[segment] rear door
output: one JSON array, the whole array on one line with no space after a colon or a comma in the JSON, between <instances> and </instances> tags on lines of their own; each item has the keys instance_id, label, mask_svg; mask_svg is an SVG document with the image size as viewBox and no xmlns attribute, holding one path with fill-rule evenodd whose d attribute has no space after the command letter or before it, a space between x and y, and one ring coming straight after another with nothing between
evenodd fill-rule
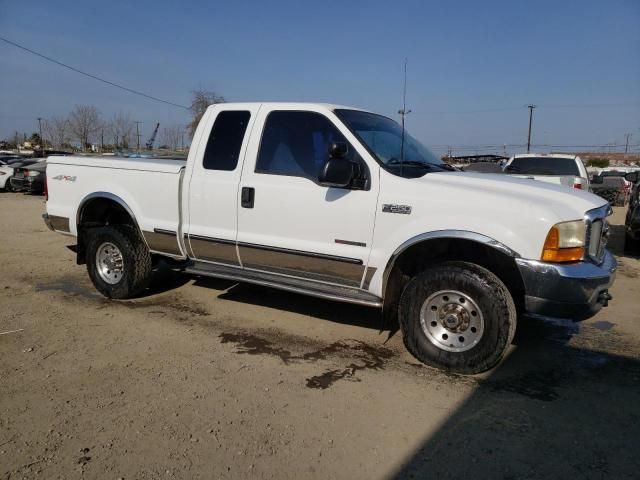
<instances>
[{"instance_id":1,"label":"rear door","mask_svg":"<svg viewBox=\"0 0 640 480\"><path fill-rule=\"evenodd\" d=\"M252 126L259 108L259 104L249 104L245 106L232 108L220 106L216 115L211 115L204 127L207 134L202 135L200 144L191 148L198 148L189 183L187 218L184 219L185 243L190 257L203 261L238 266L239 264L235 243L237 231L238 190L243 160Z\"/></svg>"},{"instance_id":2,"label":"rear door","mask_svg":"<svg viewBox=\"0 0 640 480\"><path fill-rule=\"evenodd\" d=\"M351 287L360 287L364 276L371 246L379 184L377 165L368 165L364 160L367 153L351 133L331 113L320 108L316 111L272 110L263 107L256 120L255 131L262 131L262 138L252 137L243 169L238 216L238 248L243 268ZM348 159L357 163L367 181L346 189L323 187L318 182L318 174L329 157L329 146L337 142L347 143Z\"/></svg>"}]
</instances>

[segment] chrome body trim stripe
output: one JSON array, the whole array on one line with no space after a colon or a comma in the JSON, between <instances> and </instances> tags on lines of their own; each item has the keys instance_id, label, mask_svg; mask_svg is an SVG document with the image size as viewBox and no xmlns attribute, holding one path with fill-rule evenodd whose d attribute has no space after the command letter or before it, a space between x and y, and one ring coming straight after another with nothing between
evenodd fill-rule
<instances>
[{"instance_id":1,"label":"chrome body trim stripe","mask_svg":"<svg viewBox=\"0 0 640 480\"><path fill-rule=\"evenodd\" d=\"M368 290L372 279L375 274L377 270L375 267L367 267L365 275L362 284L361 288L365 290Z\"/></svg>"},{"instance_id":2,"label":"chrome body trim stripe","mask_svg":"<svg viewBox=\"0 0 640 480\"><path fill-rule=\"evenodd\" d=\"M149 250L159 253L165 253L174 256L183 257L179 244L176 232L162 229L154 229L154 232L142 231L143 235L148 246L149 246Z\"/></svg>"},{"instance_id":3,"label":"chrome body trim stripe","mask_svg":"<svg viewBox=\"0 0 640 480\"><path fill-rule=\"evenodd\" d=\"M406 241L397 248L391 256L385 268L383 276L382 291L383 298L388 279L397 258L401 253L411 246L417 243L428 240L446 238L471 240L491 247L513 258L520 258L519 254L505 245L492 238L475 232L460 230L441 230L437 231L429 232L417 235Z\"/></svg>"},{"instance_id":4,"label":"chrome body trim stripe","mask_svg":"<svg viewBox=\"0 0 640 480\"><path fill-rule=\"evenodd\" d=\"M70 232L70 223L69 218L52 215L48 216L50 226L54 231L68 233Z\"/></svg>"},{"instance_id":5,"label":"chrome body trim stripe","mask_svg":"<svg viewBox=\"0 0 640 480\"><path fill-rule=\"evenodd\" d=\"M212 238L196 235L187 235L193 256L195 259L237 266L239 265L235 242L232 240Z\"/></svg>"},{"instance_id":6,"label":"chrome body trim stripe","mask_svg":"<svg viewBox=\"0 0 640 480\"><path fill-rule=\"evenodd\" d=\"M271 271L286 275L356 287L360 285L364 271L364 267L361 260L277 248L249 245L238 242L238 247L242 261L244 267L264 271Z\"/></svg>"},{"instance_id":7,"label":"chrome body trim stripe","mask_svg":"<svg viewBox=\"0 0 640 480\"><path fill-rule=\"evenodd\" d=\"M363 261L360 259L345 257L331 255L304 251L257 244L253 244L244 242L237 242L239 247L249 248L293 255L329 260L359 265L363 265Z\"/></svg>"},{"instance_id":8,"label":"chrome body trim stripe","mask_svg":"<svg viewBox=\"0 0 640 480\"><path fill-rule=\"evenodd\" d=\"M306 279L337 285L359 288L363 278L364 268L362 259L337 256L234 241L229 239L222 239L190 234L184 237L190 248L190 257L198 260L221 264L245 267L250 270Z\"/></svg>"}]
</instances>

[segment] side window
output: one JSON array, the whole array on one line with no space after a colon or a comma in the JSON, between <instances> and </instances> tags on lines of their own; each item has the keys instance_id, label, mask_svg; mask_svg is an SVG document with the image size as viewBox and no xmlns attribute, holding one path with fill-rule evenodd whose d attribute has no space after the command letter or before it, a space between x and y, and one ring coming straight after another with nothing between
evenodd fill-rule
<instances>
[{"instance_id":1,"label":"side window","mask_svg":"<svg viewBox=\"0 0 640 480\"><path fill-rule=\"evenodd\" d=\"M250 117L250 112L246 111L222 111L217 116L211 131L204 154L203 165L204 169L214 170L233 171L237 166L241 147Z\"/></svg>"},{"instance_id":2,"label":"side window","mask_svg":"<svg viewBox=\"0 0 640 480\"><path fill-rule=\"evenodd\" d=\"M327 118L320 114L312 112L286 111L274 111L268 115L265 124L255 170L258 173L304 177L316 182L320 171L329 157L329 150L332 143L339 142L347 142L345 138L333 124ZM359 158L350 144L347 158L351 160Z\"/></svg>"}]
</instances>

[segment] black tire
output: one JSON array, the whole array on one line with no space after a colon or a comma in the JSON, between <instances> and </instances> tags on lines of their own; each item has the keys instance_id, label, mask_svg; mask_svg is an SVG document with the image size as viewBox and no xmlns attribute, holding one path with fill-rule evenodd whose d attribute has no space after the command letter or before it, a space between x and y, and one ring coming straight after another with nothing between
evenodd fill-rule
<instances>
[{"instance_id":1,"label":"black tire","mask_svg":"<svg viewBox=\"0 0 640 480\"><path fill-rule=\"evenodd\" d=\"M515 334L517 319L516 307L509 291L502 281L490 271L473 263L454 261L437 264L412 278L403 291L399 304L398 315L405 345L409 352L422 362L428 365L453 372L465 374L476 374L494 367L501 359L512 341ZM430 340L421 324L421 312L423 305L432 295L444 291L453 291L460 292L477 304L484 324L481 336L465 351L449 351L435 344L435 340ZM452 342L456 342L458 338L465 338L459 333L449 333ZM433 317L430 325L435 325ZM467 333L471 334L467 323ZM475 309L467 313L474 313Z\"/></svg>"},{"instance_id":2,"label":"black tire","mask_svg":"<svg viewBox=\"0 0 640 480\"><path fill-rule=\"evenodd\" d=\"M138 294L147 287L151 276L152 266L151 254L137 230L129 226L123 225L101 227L88 230L88 237L86 253L86 262L88 273L96 289L107 298L118 299L130 298ZM122 256L122 271L116 283L109 283L102 278L98 270L96 257L98 250L106 243L111 243L118 248Z\"/></svg>"}]
</instances>

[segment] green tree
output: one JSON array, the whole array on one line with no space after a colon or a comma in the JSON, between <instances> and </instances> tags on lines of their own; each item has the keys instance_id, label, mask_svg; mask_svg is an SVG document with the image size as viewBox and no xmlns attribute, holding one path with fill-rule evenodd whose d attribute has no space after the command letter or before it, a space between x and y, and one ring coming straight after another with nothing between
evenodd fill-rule
<instances>
[{"instance_id":1,"label":"green tree","mask_svg":"<svg viewBox=\"0 0 640 480\"><path fill-rule=\"evenodd\" d=\"M587 161L587 166L590 167L604 168L608 167L610 163L609 159L605 158L592 158Z\"/></svg>"}]
</instances>

